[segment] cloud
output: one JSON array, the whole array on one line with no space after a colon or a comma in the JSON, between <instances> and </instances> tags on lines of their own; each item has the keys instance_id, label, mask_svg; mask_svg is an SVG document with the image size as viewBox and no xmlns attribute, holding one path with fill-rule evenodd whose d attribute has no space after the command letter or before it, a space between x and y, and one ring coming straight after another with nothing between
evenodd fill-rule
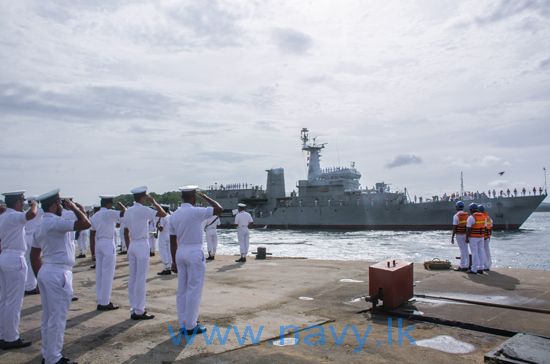
<instances>
[{"instance_id":1,"label":"cloud","mask_svg":"<svg viewBox=\"0 0 550 364\"><path fill-rule=\"evenodd\" d=\"M509 185L509 181L508 180L504 180L498 179L500 180L495 180L490 182L488 185L492 188L504 188L508 186Z\"/></svg>"},{"instance_id":2,"label":"cloud","mask_svg":"<svg viewBox=\"0 0 550 364\"><path fill-rule=\"evenodd\" d=\"M420 164L424 161L418 156L413 154L402 154L397 156L391 161L386 164L386 168L390 168L388 169L414 164Z\"/></svg>"},{"instance_id":3,"label":"cloud","mask_svg":"<svg viewBox=\"0 0 550 364\"><path fill-rule=\"evenodd\" d=\"M479 25L486 25L503 21L507 19L530 11L535 12L544 17L550 16L550 3L546 0L504 0L500 1L497 1L493 7L487 11L487 13L481 16L475 17L475 22Z\"/></svg>"},{"instance_id":4,"label":"cloud","mask_svg":"<svg viewBox=\"0 0 550 364\"><path fill-rule=\"evenodd\" d=\"M304 54L312 47L313 43L312 38L308 35L299 31L291 29L281 29L279 28L272 31L272 37L275 43L281 51L286 53L295 54L299 55Z\"/></svg>"}]
</instances>

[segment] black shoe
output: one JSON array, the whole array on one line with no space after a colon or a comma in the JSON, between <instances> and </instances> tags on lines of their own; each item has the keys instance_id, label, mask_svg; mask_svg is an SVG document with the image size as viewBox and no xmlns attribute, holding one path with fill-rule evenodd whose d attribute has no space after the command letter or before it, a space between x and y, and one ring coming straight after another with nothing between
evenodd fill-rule
<instances>
[{"instance_id":1,"label":"black shoe","mask_svg":"<svg viewBox=\"0 0 550 364\"><path fill-rule=\"evenodd\" d=\"M38 287L32 290L26 291L25 290L25 295L35 295L40 294Z\"/></svg>"},{"instance_id":2,"label":"black shoe","mask_svg":"<svg viewBox=\"0 0 550 364\"><path fill-rule=\"evenodd\" d=\"M120 309L118 305L113 305L113 303L111 302L107 305L97 305L97 311L108 311Z\"/></svg>"},{"instance_id":3,"label":"black shoe","mask_svg":"<svg viewBox=\"0 0 550 364\"><path fill-rule=\"evenodd\" d=\"M206 258L207 261L211 261L215 259L214 256L210 255Z\"/></svg>"},{"instance_id":4,"label":"black shoe","mask_svg":"<svg viewBox=\"0 0 550 364\"><path fill-rule=\"evenodd\" d=\"M85 254L81 254L77 256L76 259L79 259L86 258L86 255Z\"/></svg>"},{"instance_id":5,"label":"black shoe","mask_svg":"<svg viewBox=\"0 0 550 364\"><path fill-rule=\"evenodd\" d=\"M24 348L29 346L33 343L29 341L25 341L21 338L18 339L10 342L4 341L1 344L1 348L4 350L16 349L20 348Z\"/></svg>"},{"instance_id":6,"label":"black shoe","mask_svg":"<svg viewBox=\"0 0 550 364\"><path fill-rule=\"evenodd\" d=\"M158 273L157 274L157 275L162 276L166 275L170 275L172 274L171 270L167 269L164 269L164 270Z\"/></svg>"},{"instance_id":7,"label":"black shoe","mask_svg":"<svg viewBox=\"0 0 550 364\"><path fill-rule=\"evenodd\" d=\"M246 258L242 257L237 260L234 262L246 262Z\"/></svg>"},{"instance_id":8,"label":"black shoe","mask_svg":"<svg viewBox=\"0 0 550 364\"><path fill-rule=\"evenodd\" d=\"M150 252L150 257L154 257L155 255L155 253L154 252Z\"/></svg>"},{"instance_id":9,"label":"black shoe","mask_svg":"<svg viewBox=\"0 0 550 364\"><path fill-rule=\"evenodd\" d=\"M470 274L479 274L476 272L474 272L470 270L468 270L467 273Z\"/></svg>"},{"instance_id":10,"label":"black shoe","mask_svg":"<svg viewBox=\"0 0 550 364\"><path fill-rule=\"evenodd\" d=\"M73 302L77 301L80 299L78 297L74 296L73 296L71 300Z\"/></svg>"},{"instance_id":11,"label":"black shoe","mask_svg":"<svg viewBox=\"0 0 550 364\"><path fill-rule=\"evenodd\" d=\"M155 317L154 315L150 315L145 312L141 315L140 315L133 313L131 315L131 319L134 320L149 320L154 318Z\"/></svg>"},{"instance_id":12,"label":"black shoe","mask_svg":"<svg viewBox=\"0 0 550 364\"><path fill-rule=\"evenodd\" d=\"M197 323L197 326L193 329L186 330L187 336L190 336L200 334L207 331L206 327L203 326Z\"/></svg>"},{"instance_id":13,"label":"black shoe","mask_svg":"<svg viewBox=\"0 0 550 364\"><path fill-rule=\"evenodd\" d=\"M64 357L63 357L55 364L79 364L76 362L71 360L71 359Z\"/></svg>"},{"instance_id":14,"label":"black shoe","mask_svg":"<svg viewBox=\"0 0 550 364\"><path fill-rule=\"evenodd\" d=\"M490 272L490 269L485 269L482 271L486 272Z\"/></svg>"},{"instance_id":15,"label":"black shoe","mask_svg":"<svg viewBox=\"0 0 550 364\"><path fill-rule=\"evenodd\" d=\"M127 253L127 251L121 251L117 254L120 255L126 255Z\"/></svg>"},{"instance_id":16,"label":"black shoe","mask_svg":"<svg viewBox=\"0 0 550 364\"><path fill-rule=\"evenodd\" d=\"M90 266L90 269L95 269L96 267L95 263L94 265Z\"/></svg>"}]
</instances>

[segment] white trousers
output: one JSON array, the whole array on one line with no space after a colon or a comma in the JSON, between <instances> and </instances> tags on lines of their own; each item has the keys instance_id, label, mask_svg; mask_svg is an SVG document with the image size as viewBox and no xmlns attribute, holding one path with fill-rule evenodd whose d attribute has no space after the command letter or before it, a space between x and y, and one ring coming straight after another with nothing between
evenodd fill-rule
<instances>
[{"instance_id":1,"label":"white trousers","mask_svg":"<svg viewBox=\"0 0 550 364\"><path fill-rule=\"evenodd\" d=\"M483 238L475 238L469 237L469 243L470 249L472 256L472 262L471 271L474 272L482 271L484 268L484 255L485 257L483 246Z\"/></svg>"},{"instance_id":2,"label":"white trousers","mask_svg":"<svg viewBox=\"0 0 550 364\"><path fill-rule=\"evenodd\" d=\"M89 231L87 230L82 230L81 232L80 230L79 236L77 240L79 248L81 254L86 254L87 248L87 243L89 239Z\"/></svg>"},{"instance_id":3,"label":"white trousers","mask_svg":"<svg viewBox=\"0 0 550 364\"><path fill-rule=\"evenodd\" d=\"M194 328L197 324L204 280L205 270L205 259L201 244L195 244L193 245L180 245L177 250L176 255L176 260L178 271L178 285L176 301L177 305L178 320L181 328L184 327L189 330Z\"/></svg>"},{"instance_id":4,"label":"white trousers","mask_svg":"<svg viewBox=\"0 0 550 364\"><path fill-rule=\"evenodd\" d=\"M455 234L456 241L460 251L460 262L459 267L462 268L468 268L469 262L469 257L468 244L466 244L466 235L464 234L457 234L456 236Z\"/></svg>"},{"instance_id":5,"label":"white trousers","mask_svg":"<svg viewBox=\"0 0 550 364\"><path fill-rule=\"evenodd\" d=\"M25 254L26 261L27 265L27 275L25 285L25 291L31 291L37 288L37 282L36 277L33 270L32 271L32 266L30 260L30 254L32 246L33 238L32 234L28 234L24 236L26 241L27 246L27 250Z\"/></svg>"},{"instance_id":6,"label":"white trousers","mask_svg":"<svg viewBox=\"0 0 550 364\"><path fill-rule=\"evenodd\" d=\"M159 239L159 249L161 260L164 265L165 270L166 269L171 269L172 263L170 240L169 236L164 237L164 236L160 238Z\"/></svg>"},{"instance_id":7,"label":"white trousers","mask_svg":"<svg viewBox=\"0 0 550 364\"><path fill-rule=\"evenodd\" d=\"M126 244L124 236L124 228L121 227L119 230L119 235L121 243L120 242L122 252L126 252L127 250Z\"/></svg>"},{"instance_id":8,"label":"white trousers","mask_svg":"<svg viewBox=\"0 0 550 364\"><path fill-rule=\"evenodd\" d=\"M483 244L484 248L484 255L485 253L484 259L485 257L484 265L484 269L491 269L492 264L492 260L490 250L490 242L491 238L490 237L487 239L485 239Z\"/></svg>"},{"instance_id":9,"label":"white trousers","mask_svg":"<svg viewBox=\"0 0 550 364\"><path fill-rule=\"evenodd\" d=\"M97 303L100 305L108 305L110 301L115 270L116 264L116 253L114 240L102 239L96 241L95 253L96 255L96 289Z\"/></svg>"},{"instance_id":10,"label":"white trousers","mask_svg":"<svg viewBox=\"0 0 550 364\"><path fill-rule=\"evenodd\" d=\"M42 317L41 332L42 346L41 351L46 364L51 364L55 363L61 359L64 339L64 333L67 319L67 315L73 294L72 281L72 273L68 266L58 266L46 264L41 267L38 276L38 285L41 292L42 311L43 309Z\"/></svg>"},{"instance_id":11,"label":"white trousers","mask_svg":"<svg viewBox=\"0 0 550 364\"><path fill-rule=\"evenodd\" d=\"M150 252L154 252L158 250L157 247L157 239L150 235L149 240L149 242Z\"/></svg>"},{"instance_id":12,"label":"white trousers","mask_svg":"<svg viewBox=\"0 0 550 364\"><path fill-rule=\"evenodd\" d=\"M0 255L0 339L9 342L19 339L19 327L21 310L23 302L27 272L27 267L24 252L12 251L3 251Z\"/></svg>"},{"instance_id":13,"label":"white trousers","mask_svg":"<svg viewBox=\"0 0 550 364\"><path fill-rule=\"evenodd\" d=\"M246 256L248 252L249 246L249 231L248 227L238 227L237 230L238 241L240 246L240 253L242 256Z\"/></svg>"},{"instance_id":14,"label":"white trousers","mask_svg":"<svg viewBox=\"0 0 550 364\"><path fill-rule=\"evenodd\" d=\"M218 243L217 236L217 230L215 229L206 229L206 234L207 249L209 254L211 255L215 255L216 253Z\"/></svg>"},{"instance_id":15,"label":"white trousers","mask_svg":"<svg viewBox=\"0 0 550 364\"><path fill-rule=\"evenodd\" d=\"M149 245L148 240L141 240L131 241L128 251L129 269L129 279L128 283L129 295L129 303L132 312L138 315L142 315L145 311L146 301L146 280L149 268Z\"/></svg>"}]
</instances>

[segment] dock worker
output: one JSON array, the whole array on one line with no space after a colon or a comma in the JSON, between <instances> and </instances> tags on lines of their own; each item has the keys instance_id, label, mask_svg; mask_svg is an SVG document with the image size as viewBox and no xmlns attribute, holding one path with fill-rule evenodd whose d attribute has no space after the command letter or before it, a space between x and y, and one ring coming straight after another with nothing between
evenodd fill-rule
<instances>
[{"instance_id":1,"label":"dock worker","mask_svg":"<svg viewBox=\"0 0 550 364\"><path fill-rule=\"evenodd\" d=\"M455 205L457 211L453 217L453 230L451 239L451 243L454 244L455 240L455 236L460 252L460 262L457 271L467 271L469 264L469 257L468 244L466 244L466 225L469 214L464 211L464 202L458 201Z\"/></svg>"},{"instance_id":2,"label":"dock worker","mask_svg":"<svg viewBox=\"0 0 550 364\"><path fill-rule=\"evenodd\" d=\"M237 227L237 235L239 243L240 249L240 258L235 262L246 262L246 255L248 254L249 244L249 228L252 226L253 222L252 216L245 210L246 204L242 203L238 203L238 212L235 218L235 224Z\"/></svg>"},{"instance_id":3,"label":"dock worker","mask_svg":"<svg viewBox=\"0 0 550 364\"><path fill-rule=\"evenodd\" d=\"M206 260L210 261L214 260L217 248L218 243L217 234L217 227L221 224L220 219L218 215L214 215L203 222L205 235L207 246L208 256Z\"/></svg>"},{"instance_id":4,"label":"dock worker","mask_svg":"<svg viewBox=\"0 0 550 364\"><path fill-rule=\"evenodd\" d=\"M159 236L158 240L160 257L164 267L162 271L156 274L159 275L171 275L172 271L172 261L170 243L169 225L170 215L170 205L161 205L168 216L163 217L158 220L157 228L159 232Z\"/></svg>"},{"instance_id":5,"label":"dock worker","mask_svg":"<svg viewBox=\"0 0 550 364\"><path fill-rule=\"evenodd\" d=\"M484 260L483 267L485 272L489 272L492 264L492 260L490 250L490 242L492 234L493 225L493 221L488 212L482 204L478 206L479 211L485 215L486 221L486 226L485 230L483 246Z\"/></svg>"},{"instance_id":6,"label":"dock worker","mask_svg":"<svg viewBox=\"0 0 550 364\"><path fill-rule=\"evenodd\" d=\"M37 213L36 217L31 220L27 221L25 225L25 241L27 246L27 250L25 255L27 266L27 275L25 285L25 295L32 295L39 294L36 277L32 269L32 265L30 259L30 254L34 237L34 234L38 229L43 216L43 211L41 208L37 208ZM32 207L32 202L36 200L37 196L32 196L27 198L28 205Z\"/></svg>"},{"instance_id":7,"label":"dock worker","mask_svg":"<svg viewBox=\"0 0 550 364\"><path fill-rule=\"evenodd\" d=\"M203 221L215 215L219 216L223 210L220 204L200 191L197 186L185 186L180 188L183 203L180 208L171 215L169 225L172 261L172 270L178 274L178 285L176 301L180 330L189 334L206 332L206 328L197 323L204 281L205 269L205 260L203 250L203 236L202 225ZM196 207L197 195L211 206L205 207Z\"/></svg>"},{"instance_id":8,"label":"dock worker","mask_svg":"<svg viewBox=\"0 0 550 364\"><path fill-rule=\"evenodd\" d=\"M69 220L62 217L62 202L59 196L59 188L38 197L44 214L40 227L35 236L31 253L31 262L38 281L43 312L41 326L42 351L43 361L46 364L58 363L69 364L74 362L63 356L62 351L68 310L73 296L73 279L72 268L75 263L75 249L74 242L67 233L87 229L92 226L82 207L70 200L63 201L64 206L76 215L76 221Z\"/></svg>"},{"instance_id":9,"label":"dock worker","mask_svg":"<svg viewBox=\"0 0 550 364\"><path fill-rule=\"evenodd\" d=\"M19 331L19 326L24 295L27 272L27 266L25 258L27 247L24 236L24 229L27 222L33 220L37 214L37 205L35 201L31 201L31 207L25 213L23 209L25 200L24 195L25 191L4 192L6 206L6 210L0 217L0 244L1 248L0 261L0 348L5 350L21 348L30 346L31 342L21 339Z\"/></svg>"},{"instance_id":10,"label":"dock worker","mask_svg":"<svg viewBox=\"0 0 550 364\"><path fill-rule=\"evenodd\" d=\"M131 190L135 201L133 205L127 209L124 215L125 225L125 240L128 250L129 272L128 291L129 289L129 301L131 309L131 320L146 320L153 319L155 315L150 315L145 311L146 301L146 280L149 267L150 252L149 243L149 222L157 217L165 217L166 214L161 206L157 203L153 197L147 194L147 186L141 186ZM147 202L151 203L155 209L143 205Z\"/></svg>"},{"instance_id":11,"label":"dock worker","mask_svg":"<svg viewBox=\"0 0 550 364\"><path fill-rule=\"evenodd\" d=\"M472 256L472 262L471 267L468 273L475 274L483 274L484 264L484 254L483 245L486 223L485 215L478 211L478 205L472 202L469 207L471 215L468 217L466 226L467 230L466 243L468 243Z\"/></svg>"},{"instance_id":12,"label":"dock worker","mask_svg":"<svg viewBox=\"0 0 550 364\"><path fill-rule=\"evenodd\" d=\"M126 208L121 202L117 203L121 210L119 211L113 209L113 203L114 195L100 195L100 210L91 217L90 241L94 241L96 262L96 285L97 311L107 311L119 309L119 305L114 305L111 301L111 295L115 269L116 265L116 247L114 239L115 233L115 226L120 218L124 215Z\"/></svg>"}]
</instances>

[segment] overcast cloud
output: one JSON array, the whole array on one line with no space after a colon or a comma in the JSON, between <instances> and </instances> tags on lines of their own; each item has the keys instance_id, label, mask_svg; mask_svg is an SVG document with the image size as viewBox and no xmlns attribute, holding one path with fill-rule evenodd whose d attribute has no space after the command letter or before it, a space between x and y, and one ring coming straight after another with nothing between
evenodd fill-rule
<instances>
[{"instance_id":1,"label":"overcast cloud","mask_svg":"<svg viewBox=\"0 0 550 364\"><path fill-rule=\"evenodd\" d=\"M183 184L209 185L242 182L265 185L265 168L284 167L288 192L306 175L306 158L300 149L299 130L307 126L320 142L328 142L321 161L324 167L354 163L362 174L363 187L383 180L394 188L407 187L411 194L431 196L459 190L460 171L464 171L466 189L475 190L543 185L543 166L550 167L550 2L542 0L466 1L443 0L404 1L180 1L170 0L150 1L104 0L59 1L21 0L0 3L0 172L0 191L25 188L33 195L57 187L87 203L95 203L98 193L126 193L134 186L145 184L157 193L172 190ZM505 169L505 180L496 174Z\"/></svg>"}]
</instances>

